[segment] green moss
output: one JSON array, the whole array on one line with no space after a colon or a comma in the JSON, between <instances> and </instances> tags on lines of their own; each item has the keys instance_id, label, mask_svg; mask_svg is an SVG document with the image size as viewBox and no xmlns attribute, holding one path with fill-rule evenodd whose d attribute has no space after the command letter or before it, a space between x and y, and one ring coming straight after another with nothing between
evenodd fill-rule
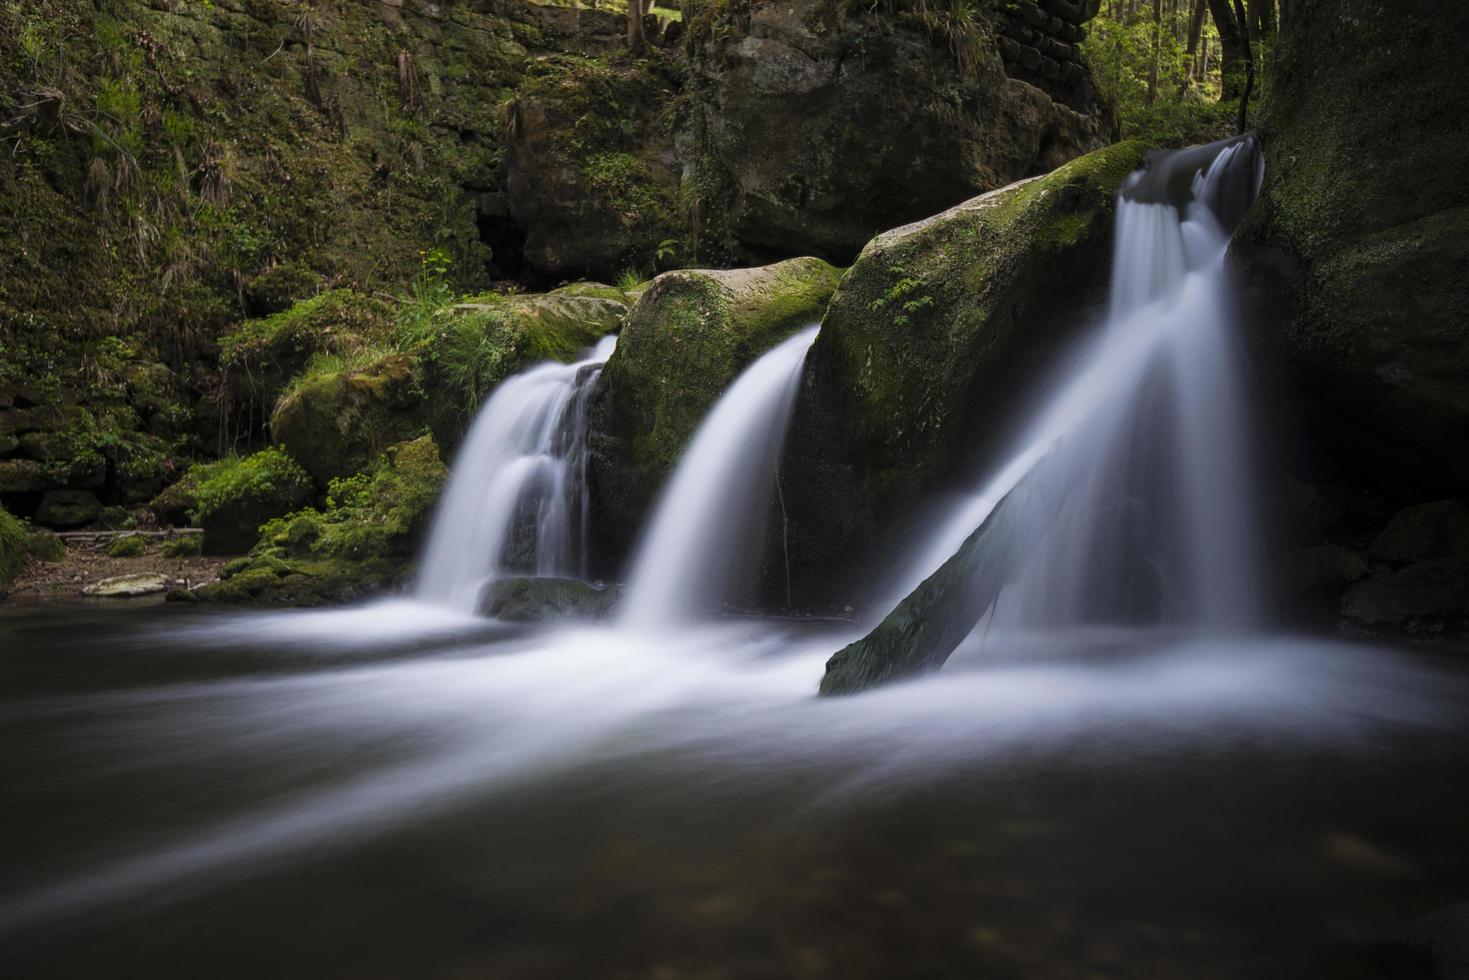
<instances>
[{"instance_id":1,"label":"green moss","mask_svg":"<svg viewBox=\"0 0 1469 980\"><path fill-rule=\"evenodd\" d=\"M24 525L1 506L0 509L0 592L7 588L24 566L29 544Z\"/></svg>"},{"instance_id":2,"label":"green moss","mask_svg":"<svg viewBox=\"0 0 1469 980\"><path fill-rule=\"evenodd\" d=\"M30 555L39 560L49 562L57 562L65 559L67 552L65 542L55 533L45 529L33 529L28 534L28 546Z\"/></svg>"},{"instance_id":3,"label":"green moss","mask_svg":"<svg viewBox=\"0 0 1469 980\"><path fill-rule=\"evenodd\" d=\"M199 535L184 535L166 539L161 548L161 554L166 558L176 558L194 556L201 553L202 540Z\"/></svg>"},{"instance_id":4,"label":"green moss","mask_svg":"<svg viewBox=\"0 0 1469 980\"><path fill-rule=\"evenodd\" d=\"M605 522L614 538L629 542L643 515L708 410L745 366L802 326L816 323L835 288L841 271L818 259L802 257L762 268L721 271L676 271L660 275L636 303L619 338L618 348L604 370L594 411L593 429L608 448L605 457L594 461L607 512Z\"/></svg>"},{"instance_id":5,"label":"green moss","mask_svg":"<svg viewBox=\"0 0 1469 980\"><path fill-rule=\"evenodd\" d=\"M332 481L325 508L308 508L270 521L261 530L261 539L249 557L230 562L221 572L221 581L200 590L200 597L212 601L312 605L353 599L390 589L407 581L412 560L448 473L431 438L426 436L388 448L368 469L349 478Z\"/></svg>"},{"instance_id":6,"label":"green moss","mask_svg":"<svg viewBox=\"0 0 1469 980\"><path fill-rule=\"evenodd\" d=\"M189 475L194 501L192 516L204 530L203 551L212 554L244 553L258 540L260 525L269 519L299 508L311 499L312 487L309 475L281 448L273 447L243 458L230 458L196 467Z\"/></svg>"},{"instance_id":7,"label":"green moss","mask_svg":"<svg viewBox=\"0 0 1469 980\"><path fill-rule=\"evenodd\" d=\"M106 553L111 558L125 558L141 556L146 553L147 549L146 543L142 537L132 534L115 537L107 546Z\"/></svg>"}]
</instances>

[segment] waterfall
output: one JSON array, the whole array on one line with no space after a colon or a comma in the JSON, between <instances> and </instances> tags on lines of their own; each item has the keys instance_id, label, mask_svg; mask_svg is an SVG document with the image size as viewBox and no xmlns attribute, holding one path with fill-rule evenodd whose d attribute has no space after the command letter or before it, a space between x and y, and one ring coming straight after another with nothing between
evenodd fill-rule
<instances>
[{"instance_id":1,"label":"waterfall","mask_svg":"<svg viewBox=\"0 0 1469 980\"><path fill-rule=\"evenodd\" d=\"M1225 267L1228 235L1257 191L1263 167L1253 138L1245 137L1159 156L1125 183L1119 198L1109 312L1097 336L1060 370L1004 464L953 511L906 564L887 609L940 567L1013 489L1016 501L1004 514L1012 545L1001 557L1008 582L990 608L985 629L1046 629L1084 624L1158 621L1220 629L1248 629L1261 618L1244 373Z\"/></svg>"},{"instance_id":2,"label":"waterfall","mask_svg":"<svg viewBox=\"0 0 1469 980\"><path fill-rule=\"evenodd\" d=\"M762 544L779 460L805 357L819 329L813 326L789 338L750 365L728 389L699 428L659 500L637 554L621 621L640 628L690 622L738 593Z\"/></svg>"},{"instance_id":3,"label":"waterfall","mask_svg":"<svg viewBox=\"0 0 1469 980\"><path fill-rule=\"evenodd\" d=\"M588 533L587 444L587 407L593 385L615 345L615 337L603 338L587 358L571 364L541 363L503 381L481 409L455 461L450 480L436 514L417 585L418 599L472 613L485 583L506 573L584 578Z\"/></svg>"}]
</instances>

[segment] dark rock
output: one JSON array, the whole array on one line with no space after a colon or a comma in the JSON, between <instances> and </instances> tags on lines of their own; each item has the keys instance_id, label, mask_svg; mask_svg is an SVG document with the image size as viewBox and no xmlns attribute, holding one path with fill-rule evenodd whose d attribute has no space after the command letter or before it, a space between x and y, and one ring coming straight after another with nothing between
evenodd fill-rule
<instances>
[{"instance_id":1,"label":"dark rock","mask_svg":"<svg viewBox=\"0 0 1469 980\"><path fill-rule=\"evenodd\" d=\"M1395 564L1454 555L1469 555L1469 510L1457 501L1447 500L1410 507L1396 513L1386 528L1371 543L1370 552L1372 559Z\"/></svg>"},{"instance_id":2,"label":"dark rock","mask_svg":"<svg viewBox=\"0 0 1469 980\"><path fill-rule=\"evenodd\" d=\"M1430 636L1459 635L1469 629L1469 555L1425 560L1394 570L1386 566L1377 566L1369 577L1353 585L1342 600L1342 615L1349 625L1370 632Z\"/></svg>"},{"instance_id":3,"label":"dark rock","mask_svg":"<svg viewBox=\"0 0 1469 980\"><path fill-rule=\"evenodd\" d=\"M577 580L554 578L511 578L493 582L486 589L479 603L479 614L509 622L534 622L568 620L591 620L607 618L620 598L620 589L615 586L599 588Z\"/></svg>"},{"instance_id":4,"label":"dark rock","mask_svg":"<svg viewBox=\"0 0 1469 980\"><path fill-rule=\"evenodd\" d=\"M883 12L810 0L717 10L703 33L691 39L691 78L685 90L686 111L676 141L686 184L700 199L705 226L723 224L729 235L754 254L812 254L845 263L878 231L931 215L962 200L1053 168L1108 141L1108 126L1089 104L1079 113L1032 85L1006 76L999 45L988 38L968 49L962 66L947 45L919 27ZM1043 29L1048 18L1026 3L1021 16L1035 15Z\"/></svg>"},{"instance_id":5,"label":"dark rock","mask_svg":"<svg viewBox=\"0 0 1469 980\"><path fill-rule=\"evenodd\" d=\"M54 484L41 464L33 460L19 459L0 460L0 494L30 493L43 491Z\"/></svg>"},{"instance_id":6,"label":"dark rock","mask_svg":"<svg viewBox=\"0 0 1469 980\"><path fill-rule=\"evenodd\" d=\"M94 493L83 490L49 490L44 493L35 514L35 522L50 527L67 528L90 524L102 515L102 505Z\"/></svg>"},{"instance_id":7,"label":"dark rock","mask_svg":"<svg viewBox=\"0 0 1469 980\"><path fill-rule=\"evenodd\" d=\"M1321 463L1400 500L1463 496L1469 491L1469 332L1463 328L1469 303L1469 183L1462 178L1469 141L1459 121L1469 113L1469 92L1460 82L1464 37L1469 35L1469 6L1454 0L1431 0L1398 6L1370 0L1300 0L1292 5L1272 52L1267 96L1258 121L1266 165L1262 193L1230 248L1253 313L1274 349Z\"/></svg>"}]
</instances>

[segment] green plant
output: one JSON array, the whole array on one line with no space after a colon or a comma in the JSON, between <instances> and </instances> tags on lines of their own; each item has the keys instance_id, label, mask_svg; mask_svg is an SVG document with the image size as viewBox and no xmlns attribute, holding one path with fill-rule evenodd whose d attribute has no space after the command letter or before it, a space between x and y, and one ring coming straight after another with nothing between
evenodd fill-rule
<instances>
[{"instance_id":1,"label":"green plant","mask_svg":"<svg viewBox=\"0 0 1469 980\"><path fill-rule=\"evenodd\" d=\"M624 293L637 290L647 280L635 269L629 268L619 276L615 284Z\"/></svg>"},{"instance_id":2,"label":"green plant","mask_svg":"<svg viewBox=\"0 0 1469 980\"><path fill-rule=\"evenodd\" d=\"M201 537L195 534L171 538L165 541L161 550L162 555L167 558L178 558L198 555L201 550Z\"/></svg>"},{"instance_id":3,"label":"green plant","mask_svg":"<svg viewBox=\"0 0 1469 980\"><path fill-rule=\"evenodd\" d=\"M147 547L143 538L134 534L128 534L114 538L109 544L106 550L108 556L114 558L124 558L137 557L146 553Z\"/></svg>"}]
</instances>

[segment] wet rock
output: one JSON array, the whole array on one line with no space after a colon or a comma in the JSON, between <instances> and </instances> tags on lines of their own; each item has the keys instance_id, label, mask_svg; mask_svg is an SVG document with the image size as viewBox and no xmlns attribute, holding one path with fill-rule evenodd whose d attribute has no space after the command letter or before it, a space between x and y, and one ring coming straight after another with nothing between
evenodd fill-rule
<instances>
[{"instance_id":1,"label":"wet rock","mask_svg":"<svg viewBox=\"0 0 1469 980\"><path fill-rule=\"evenodd\" d=\"M1342 615L1349 625L1368 632L1434 636L1459 635L1469 631L1469 556L1456 556L1420 561L1395 570L1385 564L1375 568L1370 576L1351 587L1342 600Z\"/></svg>"},{"instance_id":2,"label":"wet rock","mask_svg":"<svg viewBox=\"0 0 1469 980\"><path fill-rule=\"evenodd\" d=\"M832 570L859 565L859 553L905 516L913 501L967 472L1000 429L995 421L1019 402L1077 331L1102 309L1107 289L1116 193L1123 179L1142 163L1144 147L1135 141L1090 154L1044 177L994 191L922 221L886 232L870 242L840 283L810 354L789 438L783 472L796 605L809 608L850 599L854 583Z\"/></svg>"},{"instance_id":3,"label":"wet rock","mask_svg":"<svg viewBox=\"0 0 1469 980\"><path fill-rule=\"evenodd\" d=\"M752 361L803 326L818 322L837 284L839 271L818 258L801 258L758 268L721 271L685 270L661 274L635 304L599 382L592 405L590 474L597 524L617 554L626 552L660 489L704 417L738 374Z\"/></svg>"},{"instance_id":4,"label":"wet rock","mask_svg":"<svg viewBox=\"0 0 1469 980\"><path fill-rule=\"evenodd\" d=\"M577 580L557 578L511 578L490 583L481 597L478 610L481 615L509 622L534 622L572 620L593 620L607 618L621 597L618 586L598 587Z\"/></svg>"},{"instance_id":5,"label":"wet rock","mask_svg":"<svg viewBox=\"0 0 1469 980\"><path fill-rule=\"evenodd\" d=\"M37 523L50 527L65 528L81 526L97 520L102 515L102 506L96 495L86 490L51 490L44 493L34 516Z\"/></svg>"},{"instance_id":6,"label":"wet rock","mask_svg":"<svg viewBox=\"0 0 1469 980\"><path fill-rule=\"evenodd\" d=\"M141 573L106 578L82 589L83 595L95 597L114 598L129 598L162 593L168 590L170 583L166 575L155 573Z\"/></svg>"}]
</instances>

